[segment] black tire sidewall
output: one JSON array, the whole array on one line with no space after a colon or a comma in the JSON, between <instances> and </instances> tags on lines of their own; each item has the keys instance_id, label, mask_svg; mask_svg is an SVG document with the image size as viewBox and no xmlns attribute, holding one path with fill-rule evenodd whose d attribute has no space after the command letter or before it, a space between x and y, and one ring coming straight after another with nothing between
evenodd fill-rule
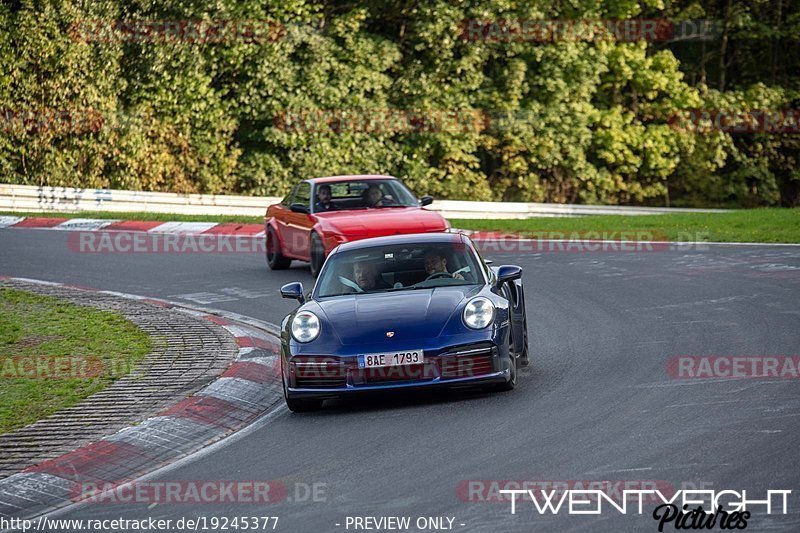
<instances>
[{"instance_id":1,"label":"black tire sidewall","mask_svg":"<svg viewBox=\"0 0 800 533\"><path fill-rule=\"evenodd\" d=\"M318 276L324 261L324 251L322 246L322 242L319 236L316 232L312 232L310 242L310 268L312 276L316 278Z\"/></svg>"},{"instance_id":2,"label":"black tire sidewall","mask_svg":"<svg viewBox=\"0 0 800 533\"><path fill-rule=\"evenodd\" d=\"M270 227L267 233L266 252L266 258L269 266L273 269L277 262L280 254L277 248L279 245L277 240L277 236L274 230ZM272 248L272 253L269 252Z\"/></svg>"}]
</instances>

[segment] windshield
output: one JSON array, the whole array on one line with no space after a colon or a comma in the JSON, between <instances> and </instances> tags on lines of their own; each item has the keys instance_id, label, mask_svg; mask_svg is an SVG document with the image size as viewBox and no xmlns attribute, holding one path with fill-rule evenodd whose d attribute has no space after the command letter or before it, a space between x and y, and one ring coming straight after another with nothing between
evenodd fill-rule
<instances>
[{"instance_id":1,"label":"windshield","mask_svg":"<svg viewBox=\"0 0 800 533\"><path fill-rule=\"evenodd\" d=\"M326 263L319 280L316 297L328 297L349 294L401 291L460 285L483 284L484 278L474 254L468 246L462 243L437 243L426 244L408 244L367 248L336 253Z\"/></svg>"},{"instance_id":2,"label":"windshield","mask_svg":"<svg viewBox=\"0 0 800 533\"><path fill-rule=\"evenodd\" d=\"M314 200L314 212L322 212L334 210L404 207L418 206L418 202L414 195L397 179L361 180L356 179L330 183L320 183L315 186Z\"/></svg>"}]
</instances>

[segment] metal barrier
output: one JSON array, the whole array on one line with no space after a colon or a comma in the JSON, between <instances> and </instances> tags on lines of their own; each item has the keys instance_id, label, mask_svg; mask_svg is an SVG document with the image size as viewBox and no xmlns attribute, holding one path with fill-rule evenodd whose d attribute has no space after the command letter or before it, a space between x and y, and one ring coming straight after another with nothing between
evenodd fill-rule
<instances>
[{"instance_id":1,"label":"metal barrier","mask_svg":"<svg viewBox=\"0 0 800 533\"><path fill-rule=\"evenodd\" d=\"M195 215L226 215L263 216L268 205L279 202L281 197L185 194L99 189L82 189L63 187L46 187L0 184L0 211L35 212L53 211L74 212L88 211L169 213ZM675 213L719 213L727 210L585 205L509 202L485 202L442 200L434 202L428 209L440 212L445 218L498 219L523 219L537 217L561 217L610 214L619 215L645 215Z\"/></svg>"}]
</instances>

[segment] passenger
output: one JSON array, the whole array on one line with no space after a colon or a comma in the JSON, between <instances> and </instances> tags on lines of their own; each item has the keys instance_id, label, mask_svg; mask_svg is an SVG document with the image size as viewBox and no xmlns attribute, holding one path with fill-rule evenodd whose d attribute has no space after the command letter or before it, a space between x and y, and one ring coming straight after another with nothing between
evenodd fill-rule
<instances>
[{"instance_id":1,"label":"passenger","mask_svg":"<svg viewBox=\"0 0 800 533\"><path fill-rule=\"evenodd\" d=\"M314 207L314 212L323 212L339 209L332 201L332 194L330 185L326 184L322 184L317 187L316 196L317 198Z\"/></svg>"},{"instance_id":2,"label":"passenger","mask_svg":"<svg viewBox=\"0 0 800 533\"><path fill-rule=\"evenodd\" d=\"M379 275L375 264L367 261L354 262L353 271L354 280L361 289L365 291L387 289L391 288Z\"/></svg>"},{"instance_id":3,"label":"passenger","mask_svg":"<svg viewBox=\"0 0 800 533\"><path fill-rule=\"evenodd\" d=\"M396 203L390 195L384 195L380 187L375 184L371 184L363 195L365 207L381 207L389 205L396 205Z\"/></svg>"},{"instance_id":4,"label":"passenger","mask_svg":"<svg viewBox=\"0 0 800 533\"><path fill-rule=\"evenodd\" d=\"M429 251L424 258L424 266L429 279L433 277L436 274L443 274L437 277L450 277L454 279L464 280L465 279L461 273L450 274L447 269L447 261L443 254L436 251Z\"/></svg>"}]
</instances>

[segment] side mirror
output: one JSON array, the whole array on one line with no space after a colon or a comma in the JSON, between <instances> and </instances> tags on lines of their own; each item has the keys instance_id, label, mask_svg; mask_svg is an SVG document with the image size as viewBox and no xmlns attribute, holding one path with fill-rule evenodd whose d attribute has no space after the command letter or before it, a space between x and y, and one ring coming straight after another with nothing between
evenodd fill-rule
<instances>
[{"instance_id":1,"label":"side mirror","mask_svg":"<svg viewBox=\"0 0 800 533\"><path fill-rule=\"evenodd\" d=\"M291 204L290 209L293 212L298 213L309 214L309 209L306 205L298 203L293 203L295 204Z\"/></svg>"},{"instance_id":2,"label":"side mirror","mask_svg":"<svg viewBox=\"0 0 800 533\"><path fill-rule=\"evenodd\" d=\"M302 305L306 301L305 297L303 293L303 287L302 283L298 282L294 282L283 285L280 290L281 295L283 298L294 299L298 300Z\"/></svg>"},{"instance_id":3,"label":"side mirror","mask_svg":"<svg viewBox=\"0 0 800 533\"><path fill-rule=\"evenodd\" d=\"M498 267L496 274L497 274L497 287L504 283L519 279L521 278L522 272L521 267L514 265L505 265Z\"/></svg>"},{"instance_id":4,"label":"side mirror","mask_svg":"<svg viewBox=\"0 0 800 533\"><path fill-rule=\"evenodd\" d=\"M434 199L432 196L426 195L419 199L420 205L421 206L425 206L429 205L433 203Z\"/></svg>"}]
</instances>

